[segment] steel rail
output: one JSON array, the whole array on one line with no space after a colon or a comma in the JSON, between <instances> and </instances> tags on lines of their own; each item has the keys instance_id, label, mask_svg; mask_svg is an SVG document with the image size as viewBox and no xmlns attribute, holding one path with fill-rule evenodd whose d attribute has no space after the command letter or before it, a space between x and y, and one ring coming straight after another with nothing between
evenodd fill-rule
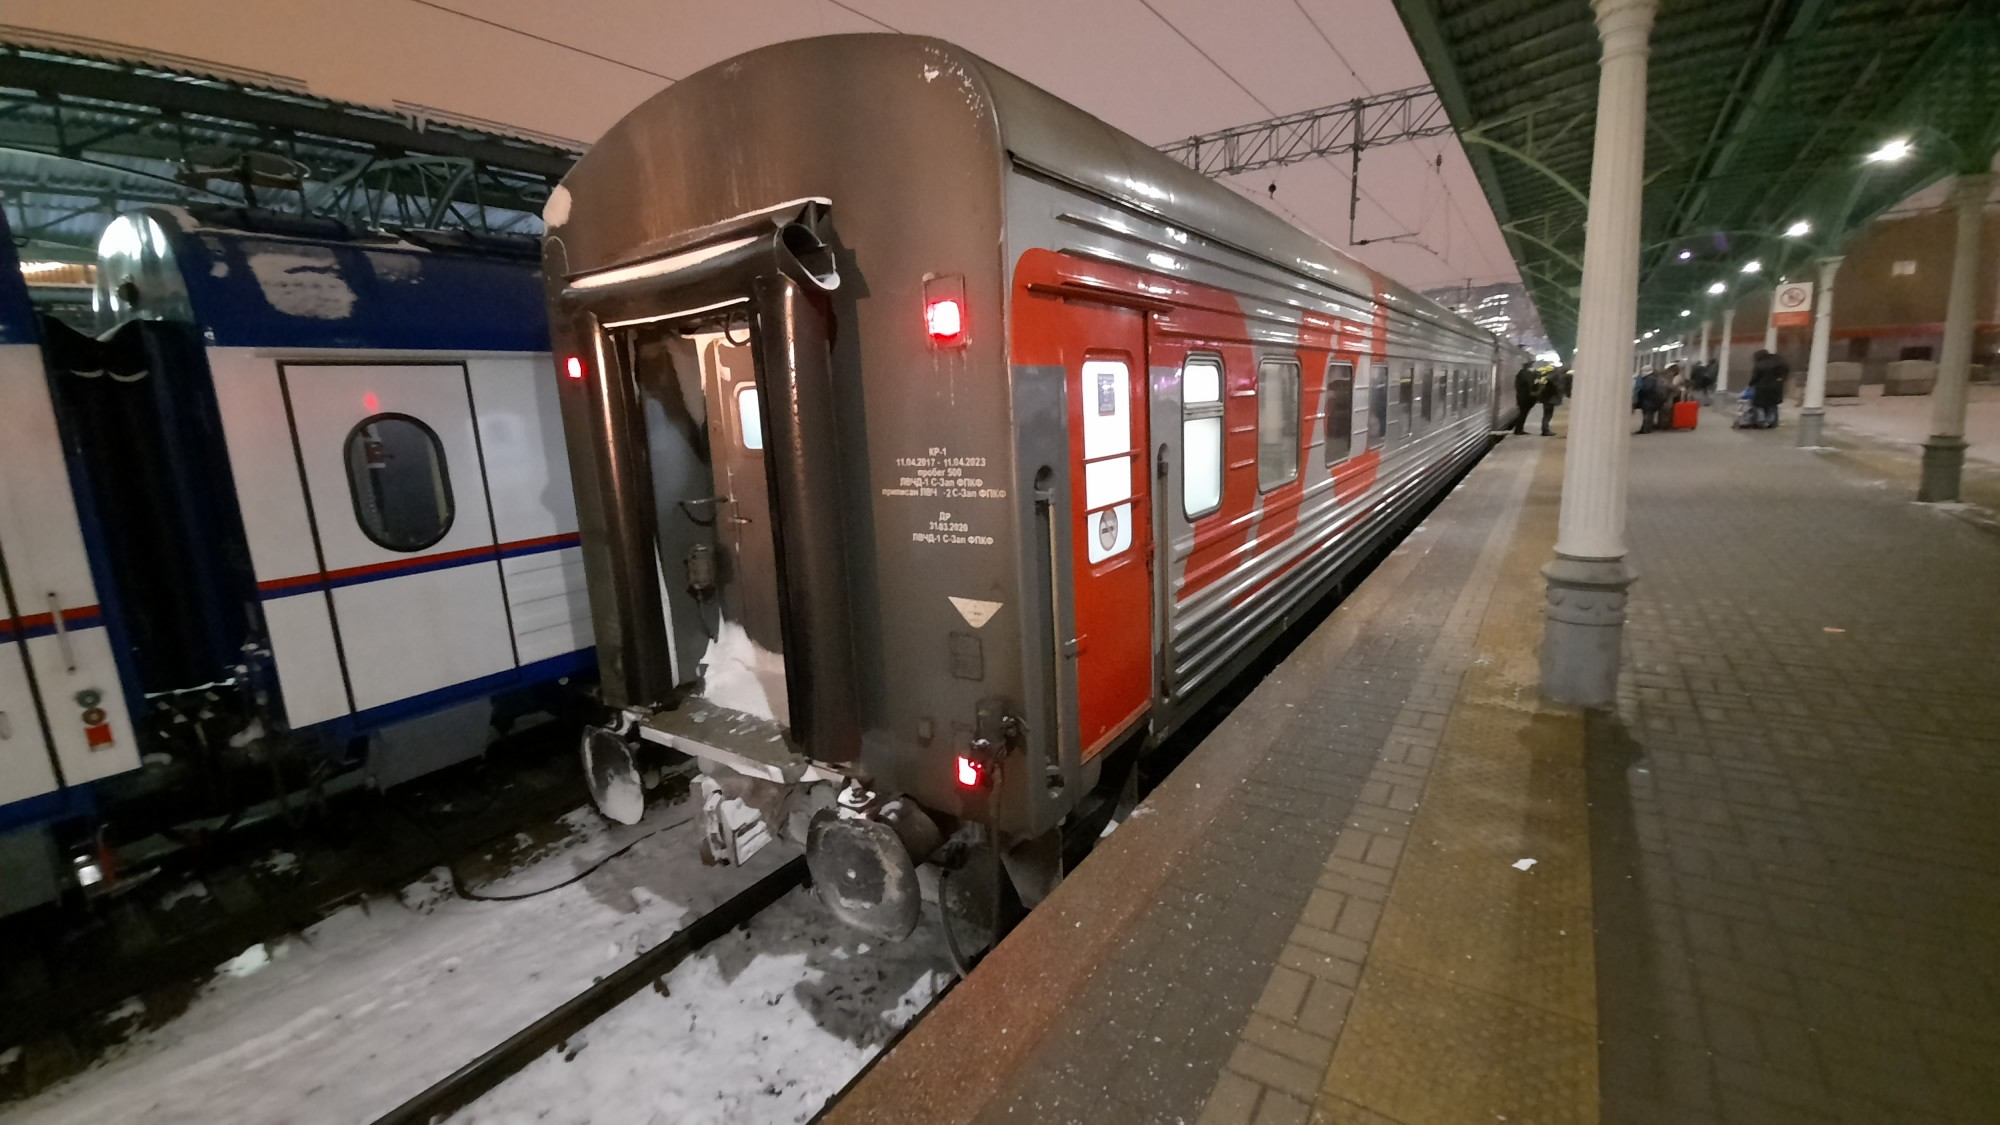
<instances>
[{"instance_id":1,"label":"steel rail","mask_svg":"<svg viewBox=\"0 0 2000 1125\"><path fill-rule=\"evenodd\" d=\"M808 874L804 857L798 855L742 891L494 1047L379 1118L372 1125L429 1125L465 1108L554 1047L591 1024L677 966L680 962L769 907L785 894L805 884Z\"/></svg>"}]
</instances>

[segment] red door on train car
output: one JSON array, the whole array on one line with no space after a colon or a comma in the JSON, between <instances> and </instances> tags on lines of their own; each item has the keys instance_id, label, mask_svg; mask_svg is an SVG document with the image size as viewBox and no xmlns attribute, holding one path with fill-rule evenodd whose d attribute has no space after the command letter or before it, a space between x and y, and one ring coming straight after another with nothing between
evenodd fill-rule
<instances>
[{"instance_id":1,"label":"red door on train car","mask_svg":"<svg viewBox=\"0 0 2000 1125\"><path fill-rule=\"evenodd\" d=\"M1081 755L1085 760L1107 748L1138 721L1151 702L1153 679L1153 538L1144 315L1136 311L1080 301L1038 298L1020 314L1034 317L1042 342L1059 349L1067 387L1071 468L1071 529L1076 674Z\"/></svg>"}]
</instances>

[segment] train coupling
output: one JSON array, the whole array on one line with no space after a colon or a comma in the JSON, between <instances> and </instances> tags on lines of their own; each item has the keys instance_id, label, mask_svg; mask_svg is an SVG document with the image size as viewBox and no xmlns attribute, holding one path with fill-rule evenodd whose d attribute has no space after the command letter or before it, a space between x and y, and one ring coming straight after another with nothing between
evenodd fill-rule
<instances>
[{"instance_id":1,"label":"train coupling","mask_svg":"<svg viewBox=\"0 0 2000 1125\"><path fill-rule=\"evenodd\" d=\"M715 862L741 866L773 841L773 834L764 814L740 797L729 795L714 777L702 773L695 780L701 803L700 821L702 826L704 854Z\"/></svg>"}]
</instances>

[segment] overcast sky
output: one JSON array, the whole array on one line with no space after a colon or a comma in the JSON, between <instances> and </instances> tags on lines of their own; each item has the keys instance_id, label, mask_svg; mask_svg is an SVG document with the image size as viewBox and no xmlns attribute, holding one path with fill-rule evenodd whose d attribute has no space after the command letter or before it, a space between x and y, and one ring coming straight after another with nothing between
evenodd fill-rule
<instances>
[{"instance_id":1,"label":"overcast sky","mask_svg":"<svg viewBox=\"0 0 2000 1125\"><path fill-rule=\"evenodd\" d=\"M764 43L828 33L891 30L936 35L967 47L1152 144L1428 81L1389 0L583 0L259 0L7 0L1 20L8 26L103 40L284 76L329 97L382 105L410 103L588 142L669 81ZM1456 140L1448 137L1368 152L1363 161L1357 238L1406 237L1353 250L1367 264L1418 288L1517 278L1490 211ZM1238 178L1232 185L1338 247L1348 245L1348 180L1344 158Z\"/></svg>"}]
</instances>

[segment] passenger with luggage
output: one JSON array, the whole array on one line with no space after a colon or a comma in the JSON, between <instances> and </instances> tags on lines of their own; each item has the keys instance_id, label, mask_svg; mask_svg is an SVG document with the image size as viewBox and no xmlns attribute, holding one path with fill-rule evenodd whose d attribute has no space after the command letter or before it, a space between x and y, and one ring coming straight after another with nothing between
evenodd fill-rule
<instances>
[{"instance_id":1,"label":"passenger with luggage","mask_svg":"<svg viewBox=\"0 0 2000 1125\"><path fill-rule=\"evenodd\" d=\"M1639 434L1647 434L1666 426L1664 415L1672 399L1668 378L1653 369L1647 369L1640 377L1635 392L1635 406L1640 411L1641 419Z\"/></svg>"}]
</instances>

